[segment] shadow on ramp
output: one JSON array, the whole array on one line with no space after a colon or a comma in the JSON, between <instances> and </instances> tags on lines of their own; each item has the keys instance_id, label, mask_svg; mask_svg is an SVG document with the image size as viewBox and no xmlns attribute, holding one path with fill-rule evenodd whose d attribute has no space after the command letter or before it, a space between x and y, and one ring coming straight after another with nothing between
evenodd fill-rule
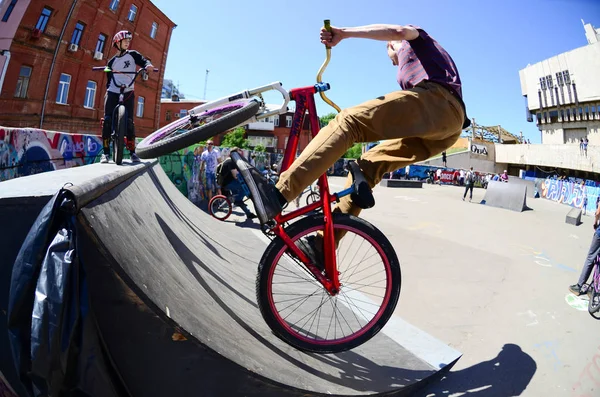
<instances>
[{"instance_id":1,"label":"shadow on ramp","mask_svg":"<svg viewBox=\"0 0 600 397\"><path fill-rule=\"evenodd\" d=\"M451 371L439 382L426 387L421 393L430 397L438 397L459 394L465 394L470 396L495 397L519 396L523 394L534 375L537 369L537 365L533 358L522 350L517 344L505 344L499 354L494 358L488 361L482 362L471 367L455 371Z\"/></svg>"},{"instance_id":2,"label":"shadow on ramp","mask_svg":"<svg viewBox=\"0 0 600 397\"><path fill-rule=\"evenodd\" d=\"M427 344L429 354L425 356L406 343L419 338L401 336L393 320L371 341L351 351L332 355L307 354L294 349L274 336L262 319L255 300L255 282L257 264L267 244L256 232L213 219L181 195L156 163L108 189L100 189L102 193L96 197L90 197L91 186L74 187L70 190L76 198L79 190L85 191L87 200L78 201L77 224L78 253L88 283L90 312L94 315L101 350L129 396L159 395L181 396L186 395L304 396L309 395L408 395L444 373L459 359L460 353L437 342Z\"/></svg>"}]
</instances>

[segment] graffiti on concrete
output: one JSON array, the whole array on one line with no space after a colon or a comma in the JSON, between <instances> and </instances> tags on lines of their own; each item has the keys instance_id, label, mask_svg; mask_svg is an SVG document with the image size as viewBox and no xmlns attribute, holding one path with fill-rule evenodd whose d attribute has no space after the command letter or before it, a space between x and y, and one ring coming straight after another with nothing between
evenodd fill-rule
<instances>
[{"instance_id":1,"label":"graffiti on concrete","mask_svg":"<svg viewBox=\"0 0 600 397\"><path fill-rule=\"evenodd\" d=\"M592 185L577 183L572 181L552 179L548 178L541 183L541 190L540 195L547 199L568 205L572 207L584 209L586 213L588 212L593 213L596 211L598 198L600 194L600 188Z\"/></svg>"},{"instance_id":2,"label":"graffiti on concrete","mask_svg":"<svg viewBox=\"0 0 600 397\"><path fill-rule=\"evenodd\" d=\"M90 164L97 161L102 149L102 145L100 137L93 135L59 133L30 128L8 128L0 127L0 181L11 179L21 176L25 176L54 170Z\"/></svg>"}]
</instances>

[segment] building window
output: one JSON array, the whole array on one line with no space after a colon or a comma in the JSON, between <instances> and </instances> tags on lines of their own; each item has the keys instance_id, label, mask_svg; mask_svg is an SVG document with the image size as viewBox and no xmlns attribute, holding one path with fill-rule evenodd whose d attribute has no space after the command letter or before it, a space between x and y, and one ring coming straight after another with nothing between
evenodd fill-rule
<instances>
[{"instance_id":1,"label":"building window","mask_svg":"<svg viewBox=\"0 0 600 397\"><path fill-rule=\"evenodd\" d=\"M140 97L142 96L138 97L136 113L136 116L141 118L142 116L143 118L144 110L144 104L145 100L144 97Z\"/></svg>"},{"instance_id":2,"label":"building window","mask_svg":"<svg viewBox=\"0 0 600 397\"><path fill-rule=\"evenodd\" d=\"M185 117L187 114L187 110L185 109L180 109L179 113L179 117Z\"/></svg>"},{"instance_id":3,"label":"building window","mask_svg":"<svg viewBox=\"0 0 600 397\"><path fill-rule=\"evenodd\" d=\"M547 75L549 76L546 76L546 84L549 89L552 89L553 87L553 80L551 75Z\"/></svg>"},{"instance_id":4,"label":"building window","mask_svg":"<svg viewBox=\"0 0 600 397\"><path fill-rule=\"evenodd\" d=\"M134 22L137 12L137 8L136 6L132 4L129 11L128 15L128 19L130 22Z\"/></svg>"},{"instance_id":5,"label":"building window","mask_svg":"<svg viewBox=\"0 0 600 397\"><path fill-rule=\"evenodd\" d=\"M60 78L57 95L56 99L56 103L61 104L67 104L69 87L70 86L71 76L67 74L62 73L60 77Z\"/></svg>"},{"instance_id":6,"label":"building window","mask_svg":"<svg viewBox=\"0 0 600 397\"><path fill-rule=\"evenodd\" d=\"M167 121L171 121L172 117L171 115L171 111L167 110L166 112L165 119Z\"/></svg>"},{"instance_id":7,"label":"building window","mask_svg":"<svg viewBox=\"0 0 600 397\"><path fill-rule=\"evenodd\" d=\"M546 90L546 79L543 77L539 79L540 81L540 85L542 90Z\"/></svg>"},{"instance_id":8,"label":"building window","mask_svg":"<svg viewBox=\"0 0 600 397\"><path fill-rule=\"evenodd\" d=\"M2 22L7 22L17 2L17 0L12 0L8 6L4 15L2 19Z\"/></svg>"},{"instance_id":9,"label":"building window","mask_svg":"<svg viewBox=\"0 0 600 397\"><path fill-rule=\"evenodd\" d=\"M279 126L279 115L275 116L274 117L274 126L277 127Z\"/></svg>"},{"instance_id":10,"label":"building window","mask_svg":"<svg viewBox=\"0 0 600 397\"><path fill-rule=\"evenodd\" d=\"M286 116L286 127L290 128L292 125L292 116Z\"/></svg>"},{"instance_id":11,"label":"building window","mask_svg":"<svg viewBox=\"0 0 600 397\"><path fill-rule=\"evenodd\" d=\"M155 22L153 22L152 25L150 35L151 38L155 39L156 37L157 32L158 28L158 24Z\"/></svg>"},{"instance_id":12,"label":"building window","mask_svg":"<svg viewBox=\"0 0 600 397\"><path fill-rule=\"evenodd\" d=\"M32 68L28 66L21 66L19 75L14 96L18 98L26 98L27 94L28 86L31 74Z\"/></svg>"},{"instance_id":13,"label":"building window","mask_svg":"<svg viewBox=\"0 0 600 397\"><path fill-rule=\"evenodd\" d=\"M109 9L113 11L116 11L119 5L120 0L112 0L109 6Z\"/></svg>"},{"instance_id":14,"label":"building window","mask_svg":"<svg viewBox=\"0 0 600 397\"><path fill-rule=\"evenodd\" d=\"M79 45L83 31L85 26L81 22L77 22L77 23L73 32L72 37L70 43L73 44Z\"/></svg>"},{"instance_id":15,"label":"building window","mask_svg":"<svg viewBox=\"0 0 600 397\"><path fill-rule=\"evenodd\" d=\"M87 83L84 103L84 107L87 108L93 109L95 100L96 90L97 85L96 82L92 81L88 81Z\"/></svg>"},{"instance_id":16,"label":"building window","mask_svg":"<svg viewBox=\"0 0 600 397\"><path fill-rule=\"evenodd\" d=\"M98 40L96 45L95 52L98 52L103 53L107 38L107 36L101 33L100 33L98 37Z\"/></svg>"},{"instance_id":17,"label":"building window","mask_svg":"<svg viewBox=\"0 0 600 397\"><path fill-rule=\"evenodd\" d=\"M568 85L571 84L570 75L568 70L565 70L562 72L563 76L564 83Z\"/></svg>"},{"instance_id":18,"label":"building window","mask_svg":"<svg viewBox=\"0 0 600 397\"><path fill-rule=\"evenodd\" d=\"M48 22L49 18L51 15L52 10L48 7L44 7L35 27L37 29L43 32L44 32Z\"/></svg>"}]
</instances>

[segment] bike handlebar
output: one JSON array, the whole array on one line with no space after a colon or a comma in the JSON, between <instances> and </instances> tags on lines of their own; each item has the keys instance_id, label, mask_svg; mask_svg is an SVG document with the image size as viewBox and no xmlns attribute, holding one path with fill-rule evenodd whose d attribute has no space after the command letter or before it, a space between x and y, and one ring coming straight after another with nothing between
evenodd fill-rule
<instances>
[{"instance_id":1,"label":"bike handlebar","mask_svg":"<svg viewBox=\"0 0 600 397\"><path fill-rule=\"evenodd\" d=\"M322 80L322 76L324 72L327 67L331 57L331 48L325 44L326 52L326 58L324 62L321 66L318 72L317 77L317 84L323 84ZM322 100L331 106L339 113L341 110L336 104L327 97L323 91L319 91L320 97L321 95ZM328 20L324 20L324 26L327 31L331 32L330 20L326 19Z\"/></svg>"}]
</instances>

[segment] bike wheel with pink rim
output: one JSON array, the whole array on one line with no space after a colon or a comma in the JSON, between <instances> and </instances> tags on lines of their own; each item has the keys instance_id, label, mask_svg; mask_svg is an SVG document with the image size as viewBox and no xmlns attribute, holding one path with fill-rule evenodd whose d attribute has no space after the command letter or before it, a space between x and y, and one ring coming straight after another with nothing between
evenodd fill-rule
<instances>
[{"instance_id":1,"label":"bike wheel with pink rim","mask_svg":"<svg viewBox=\"0 0 600 397\"><path fill-rule=\"evenodd\" d=\"M268 247L260 261L256 284L257 301L264 319L275 335L297 349L318 353L335 353L348 350L367 342L379 332L389 319L395 309L400 294L401 280L400 264L390 242L378 229L362 219L344 214L333 214L334 231L345 233L336 250L337 265L341 286L340 294L331 296L300 261L288 253L288 248L280 238L275 238ZM293 223L286 230L292 241L300 243L301 238L315 234L324 228L323 214L315 214Z\"/></svg>"}]
</instances>

